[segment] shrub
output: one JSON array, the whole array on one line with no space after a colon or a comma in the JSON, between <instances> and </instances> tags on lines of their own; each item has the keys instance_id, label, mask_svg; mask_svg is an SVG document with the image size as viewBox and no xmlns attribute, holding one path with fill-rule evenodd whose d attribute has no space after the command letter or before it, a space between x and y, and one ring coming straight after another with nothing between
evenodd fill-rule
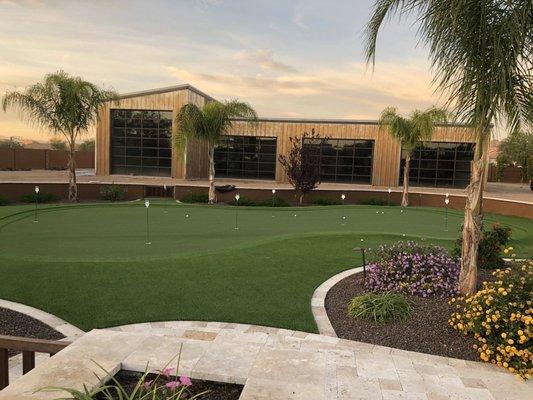
<instances>
[{"instance_id":1,"label":"shrub","mask_svg":"<svg viewBox=\"0 0 533 400\"><path fill-rule=\"evenodd\" d=\"M490 269L503 268L505 263L501 256L502 249L509 244L512 231L509 227L503 227L495 223L490 231L484 231L479 245L478 260L478 264L481 268ZM456 241L453 255L456 257L461 257L462 238L460 238Z\"/></svg>"},{"instance_id":2,"label":"shrub","mask_svg":"<svg viewBox=\"0 0 533 400\"><path fill-rule=\"evenodd\" d=\"M467 335L473 335L476 342L473 347L479 352L481 360L501 366L525 379L529 379L533 373L533 354L531 343L533 336L533 310L531 294L533 290L533 261L529 260L521 263L515 263L512 268L496 269L492 274L495 280L491 282L484 282L481 290L469 297L458 297L451 300L449 304L455 304L457 311L450 316L449 323L453 328Z\"/></svg>"},{"instance_id":3,"label":"shrub","mask_svg":"<svg viewBox=\"0 0 533 400\"><path fill-rule=\"evenodd\" d=\"M366 282L366 288L376 292L394 291L423 297L434 296L454 296L457 292L460 264L450 256L444 248L439 246L423 246L410 241L408 242L399 242L390 246L382 245L374 252L374 261L367 266L368 271Z\"/></svg>"},{"instance_id":4,"label":"shrub","mask_svg":"<svg viewBox=\"0 0 533 400\"><path fill-rule=\"evenodd\" d=\"M46 203L55 202L59 200L59 197L54 194L48 193L41 193L37 194L34 193L23 196L22 195L19 199L20 202L27 203L35 203L37 200L37 203Z\"/></svg>"},{"instance_id":5,"label":"shrub","mask_svg":"<svg viewBox=\"0 0 533 400\"><path fill-rule=\"evenodd\" d=\"M353 298L349 304L348 309L348 314L353 317L358 318L362 318L375 321L380 323L394 321L404 321L410 314L411 309L406 299L402 294L389 292L383 293L369 293Z\"/></svg>"},{"instance_id":6,"label":"shrub","mask_svg":"<svg viewBox=\"0 0 533 400\"><path fill-rule=\"evenodd\" d=\"M316 197L312 199L312 204L315 205L323 206L340 205L343 203L339 200L327 197Z\"/></svg>"},{"instance_id":7,"label":"shrub","mask_svg":"<svg viewBox=\"0 0 533 400\"><path fill-rule=\"evenodd\" d=\"M0 206L7 206L9 204L8 200L3 197L0 197Z\"/></svg>"},{"instance_id":8,"label":"shrub","mask_svg":"<svg viewBox=\"0 0 533 400\"><path fill-rule=\"evenodd\" d=\"M257 205L254 201L249 198L245 196L240 196L238 203L238 206L255 206ZM236 206L237 204L236 200L234 199L227 204L234 206Z\"/></svg>"},{"instance_id":9,"label":"shrub","mask_svg":"<svg viewBox=\"0 0 533 400\"><path fill-rule=\"evenodd\" d=\"M120 201L124 199L124 190L122 186L111 184L113 185L109 185L101 187L100 192L102 199L110 201Z\"/></svg>"},{"instance_id":10,"label":"shrub","mask_svg":"<svg viewBox=\"0 0 533 400\"><path fill-rule=\"evenodd\" d=\"M290 206L288 202L283 199L276 196L272 199L267 199L256 204L259 206L268 207L285 207Z\"/></svg>"},{"instance_id":11,"label":"shrub","mask_svg":"<svg viewBox=\"0 0 533 400\"><path fill-rule=\"evenodd\" d=\"M393 205L395 204L391 201L389 205L389 202L387 200L379 198L367 198L369 199L365 199L359 202L359 204L364 205L369 205L384 206Z\"/></svg>"},{"instance_id":12,"label":"shrub","mask_svg":"<svg viewBox=\"0 0 533 400\"><path fill-rule=\"evenodd\" d=\"M180 198L180 202L185 203L208 203L209 197L207 194L195 193L189 193Z\"/></svg>"}]
</instances>

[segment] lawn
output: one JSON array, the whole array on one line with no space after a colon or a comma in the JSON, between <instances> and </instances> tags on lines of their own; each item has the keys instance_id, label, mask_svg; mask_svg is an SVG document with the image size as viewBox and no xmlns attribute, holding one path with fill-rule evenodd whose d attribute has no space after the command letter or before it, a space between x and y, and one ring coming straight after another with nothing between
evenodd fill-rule
<instances>
[{"instance_id":1,"label":"lawn","mask_svg":"<svg viewBox=\"0 0 533 400\"><path fill-rule=\"evenodd\" d=\"M271 208L238 207L238 230L234 229L236 221L236 207L181 205L173 202L153 201L149 211L151 245L146 245L146 210L143 203L103 204L64 206L40 206L38 223L33 223L33 205L0 207L0 298L21 302L48 311L84 329L158 320L202 320L253 323L316 332L309 304L314 289L333 274L361 264L360 253L352 250L355 246L375 247L379 244L410 239L441 244L451 249L462 222L462 212L450 211L448 215L448 230L444 230L445 216L443 209L411 208L401 212L400 207L346 206L291 208ZM486 218L487 223L500 222L513 228L513 244L518 256L531 256L533 252L533 220L491 215ZM347 223L341 224L344 215Z\"/></svg>"}]
</instances>

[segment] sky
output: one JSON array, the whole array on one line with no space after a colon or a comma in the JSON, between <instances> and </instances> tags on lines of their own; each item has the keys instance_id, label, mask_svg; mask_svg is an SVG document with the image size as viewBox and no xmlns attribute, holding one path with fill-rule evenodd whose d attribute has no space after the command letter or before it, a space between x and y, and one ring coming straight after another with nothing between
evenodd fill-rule
<instances>
[{"instance_id":1,"label":"sky","mask_svg":"<svg viewBox=\"0 0 533 400\"><path fill-rule=\"evenodd\" d=\"M426 49L418 44L415 25L412 19L393 20L386 24L379 38L375 68L365 64L363 32L374 0L176 0L172 1L100 0L0 0L0 95L9 90L19 90L42 79L46 73L62 70L90 81L102 87L124 93L188 83L220 100L236 98L250 103L262 117L377 119L385 106L397 106L402 113L443 103L433 89ZM47 140L47 133L29 126L17 112L0 112L0 135Z\"/></svg>"}]
</instances>

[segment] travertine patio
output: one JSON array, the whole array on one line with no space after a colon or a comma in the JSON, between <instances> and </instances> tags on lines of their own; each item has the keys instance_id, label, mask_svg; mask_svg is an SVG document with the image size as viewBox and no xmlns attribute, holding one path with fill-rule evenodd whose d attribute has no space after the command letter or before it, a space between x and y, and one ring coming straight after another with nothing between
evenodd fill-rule
<instances>
[{"instance_id":1,"label":"travertine patio","mask_svg":"<svg viewBox=\"0 0 533 400\"><path fill-rule=\"evenodd\" d=\"M504 370L485 364L411 352L319 335L258 326L209 322L159 322L131 325L112 329L94 330L86 334L71 345L18 380L0 393L0 400L42 400L57 398L59 393L33 392L43 386L54 385L81 388L83 383L93 386L100 384L92 373L102 374L95 361L112 373L122 369L143 371L148 361L151 370L162 369L182 348L179 372L197 378L245 384L241 399L317 399L424 399L521 400L533 397L533 384L522 382Z\"/></svg>"}]
</instances>

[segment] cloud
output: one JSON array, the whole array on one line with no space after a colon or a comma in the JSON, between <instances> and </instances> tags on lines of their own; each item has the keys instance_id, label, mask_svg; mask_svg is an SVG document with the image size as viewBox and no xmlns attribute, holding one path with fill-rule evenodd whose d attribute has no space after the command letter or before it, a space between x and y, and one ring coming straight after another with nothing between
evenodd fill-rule
<instances>
[{"instance_id":1,"label":"cloud","mask_svg":"<svg viewBox=\"0 0 533 400\"><path fill-rule=\"evenodd\" d=\"M195 3L199 6L205 9L210 7L213 6L219 6L222 2L222 0L195 0Z\"/></svg>"},{"instance_id":2,"label":"cloud","mask_svg":"<svg viewBox=\"0 0 533 400\"><path fill-rule=\"evenodd\" d=\"M272 50L263 49L259 49L254 52L246 51L240 51L235 55L235 59L242 61L246 61L254 64L258 64L262 69L269 70L286 73L294 73L298 71L295 68L288 64L275 60Z\"/></svg>"},{"instance_id":3,"label":"cloud","mask_svg":"<svg viewBox=\"0 0 533 400\"><path fill-rule=\"evenodd\" d=\"M354 63L336 68L322 69L294 74L287 73L271 76L223 72L218 73L204 72L173 66L165 67L169 74L177 80L190 83L220 99L235 97L251 102L261 115L271 117L296 115L311 118L342 118L353 117L365 119L376 119L383 108L387 106L397 106L401 112L408 112L415 108L425 108L438 103L438 99L430 88L431 77L423 60L402 65L387 63L377 63L374 73L368 72L365 63Z\"/></svg>"},{"instance_id":4,"label":"cloud","mask_svg":"<svg viewBox=\"0 0 533 400\"><path fill-rule=\"evenodd\" d=\"M296 7L294 11L293 19L293 23L298 27L302 29L307 30L309 29L309 26L305 23L303 10L299 7Z\"/></svg>"}]
</instances>

